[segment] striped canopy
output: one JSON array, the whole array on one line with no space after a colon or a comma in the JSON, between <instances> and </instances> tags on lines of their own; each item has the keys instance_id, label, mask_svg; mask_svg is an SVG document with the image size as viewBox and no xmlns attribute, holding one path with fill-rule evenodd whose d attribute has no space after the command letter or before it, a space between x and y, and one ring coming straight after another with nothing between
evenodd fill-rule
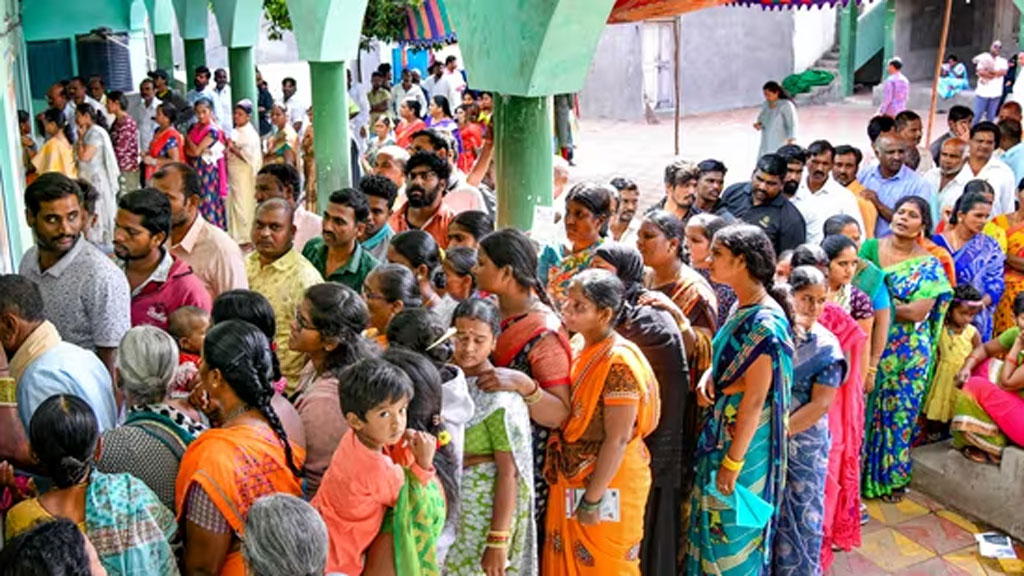
<instances>
[{"instance_id":1,"label":"striped canopy","mask_svg":"<svg viewBox=\"0 0 1024 576\"><path fill-rule=\"evenodd\" d=\"M728 4L731 0L616 0L614 7L608 21L610 23L634 22L644 20L671 17L687 12L709 7Z\"/></svg>"},{"instance_id":2,"label":"striped canopy","mask_svg":"<svg viewBox=\"0 0 1024 576\"><path fill-rule=\"evenodd\" d=\"M407 8L407 27L400 42L414 47L427 47L456 41L456 34L445 4L443 0L424 0L419 6Z\"/></svg>"}]
</instances>

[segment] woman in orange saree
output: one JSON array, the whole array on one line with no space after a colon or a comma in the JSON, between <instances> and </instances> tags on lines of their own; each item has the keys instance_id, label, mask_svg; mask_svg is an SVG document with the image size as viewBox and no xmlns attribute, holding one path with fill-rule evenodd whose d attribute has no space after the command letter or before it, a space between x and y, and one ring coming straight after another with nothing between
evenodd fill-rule
<instances>
[{"instance_id":1,"label":"woman in orange saree","mask_svg":"<svg viewBox=\"0 0 1024 576\"><path fill-rule=\"evenodd\" d=\"M997 216L992 223L1006 232L1006 256L1004 277L1005 289L995 311L993 334L1000 334L1016 326L1013 304L1017 295L1024 291L1024 189L1017 189L1018 205L1017 212Z\"/></svg>"},{"instance_id":2,"label":"woman in orange saree","mask_svg":"<svg viewBox=\"0 0 1024 576\"><path fill-rule=\"evenodd\" d=\"M617 335L613 327L623 303L624 289L620 280L606 270L587 270L577 275L571 282L563 312L567 328L581 335L586 346L572 361L571 415L562 428L551 435L544 474L551 486L542 557L545 576L639 575L644 514L651 483L650 457L643 439L656 428L660 414L659 389L650 366L637 346Z\"/></svg>"},{"instance_id":3,"label":"woman in orange saree","mask_svg":"<svg viewBox=\"0 0 1024 576\"><path fill-rule=\"evenodd\" d=\"M271 401L275 393L271 383L272 355L269 342L259 329L245 321L227 320L214 326L206 335L200 372L200 382L194 394L216 427L204 433L190 444L181 462L175 488L175 508L184 533L185 549L183 573L218 574L222 576L245 576L247 572L239 548L249 507L262 496L279 491L301 497L301 469L305 456L304 450L291 444Z\"/></svg>"}]
</instances>

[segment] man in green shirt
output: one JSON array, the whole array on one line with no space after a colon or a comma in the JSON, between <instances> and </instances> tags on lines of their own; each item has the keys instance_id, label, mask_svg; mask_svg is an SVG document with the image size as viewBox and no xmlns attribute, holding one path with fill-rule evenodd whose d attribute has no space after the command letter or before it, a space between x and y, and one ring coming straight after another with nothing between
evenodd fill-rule
<instances>
[{"instance_id":1,"label":"man in green shirt","mask_svg":"<svg viewBox=\"0 0 1024 576\"><path fill-rule=\"evenodd\" d=\"M359 236L364 232L369 216L369 205L365 194L358 190L350 188L345 188L332 193L322 221L322 235L309 241L305 246L302 252L327 281L341 283L360 293L365 278L371 270L378 265L378 260L358 242Z\"/></svg>"}]
</instances>

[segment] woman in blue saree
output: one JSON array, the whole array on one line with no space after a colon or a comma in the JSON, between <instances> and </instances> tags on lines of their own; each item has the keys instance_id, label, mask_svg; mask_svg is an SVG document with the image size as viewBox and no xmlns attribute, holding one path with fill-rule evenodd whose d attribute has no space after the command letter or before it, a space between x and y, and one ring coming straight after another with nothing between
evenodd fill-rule
<instances>
[{"instance_id":1,"label":"woman in blue saree","mask_svg":"<svg viewBox=\"0 0 1024 576\"><path fill-rule=\"evenodd\" d=\"M812 266L799 266L790 273L789 281L795 309L795 346L792 404L789 425L789 450L785 493L781 506L781 515L774 547L773 574L777 576L820 576L822 572L822 542L825 512L825 491L831 443L828 412L845 377L847 363L837 338L818 322L828 301L828 281L820 270Z\"/></svg>"},{"instance_id":2,"label":"woman in blue saree","mask_svg":"<svg viewBox=\"0 0 1024 576\"><path fill-rule=\"evenodd\" d=\"M893 306L893 320L879 366L875 386L868 398L862 479L864 497L895 502L902 500L911 474L910 446L916 433L916 425L928 387L939 334L946 310L952 297L952 289L939 261L917 242L921 234L930 234L932 222L929 203L919 196L907 196L896 203L892 220L892 235L879 240L871 239L864 242L860 254L863 259L873 262L884 271Z\"/></svg>"},{"instance_id":3,"label":"woman in blue saree","mask_svg":"<svg viewBox=\"0 0 1024 576\"><path fill-rule=\"evenodd\" d=\"M771 551L783 495L787 456L787 424L792 376L793 345L790 333L790 307L784 290L774 286L775 257L771 242L761 228L748 225L731 225L717 232L712 242L710 264L712 280L732 286L737 296L738 308L713 339L713 368L697 388L700 405L710 407L702 415L696 453L696 475L691 501L685 573L690 575L707 574L743 576L771 573ZM736 525L736 512L707 490L712 483L723 496L730 496L738 485L749 488L774 507L776 512L763 528L746 528Z\"/></svg>"},{"instance_id":4,"label":"woman in blue saree","mask_svg":"<svg viewBox=\"0 0 1024 576\"><path fill-rule=\"evenodd\" d=\"M975 317L973 324L985 342L992 338L994 313L1005 289L1004 270L1006 255L995 239L983 232L992 210L992 201L980 192L967 192L957 200L947 228L941 233L933 236L933 242L948 251L954 259L957 284L971 284L983 294L983 308Z\"/></svg>"},{"instance_id":5,"label":"woman in blue saree","mask_svg":"<svg viewBox=\"0 0 1024 576\"><path fill-rule=\"evenodd\" d=\"M950 54L947 59L946 63L942 65L938 86L938 94L944 99L950 99L961 91L970 89L968 73L966 66L958 60L957 56Z\"/></svg>"}]
</instances>

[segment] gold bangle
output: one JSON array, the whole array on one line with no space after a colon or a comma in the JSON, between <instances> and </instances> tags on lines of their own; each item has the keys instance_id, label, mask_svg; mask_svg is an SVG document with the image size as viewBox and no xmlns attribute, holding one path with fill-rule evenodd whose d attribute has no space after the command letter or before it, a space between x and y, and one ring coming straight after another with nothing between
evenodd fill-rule
<instances>
[{"instance_id":1,"label":"gold bangle","mask_svg":"<svg viewBox=\"0 0 1024 576\"><path fill-rule=\"evenodd\" d=\"M726 469L733 472L737 472L741 471L744 465L745 461L743 460L737 461L732 459L726 454L723 458L721 465Z\"/></svg>"},{"instance_id":2,"label":"gold bangle","mask_svg":"<svg viewBox=\"0 0 1024 576\"><path fill-rule=\"evenodd\" d=\"M539 383L535 383L535 390L527 396L523 397L524 401L527 406L531 406L539 402L543 397L543 391L540 386Z\"/></svg>"}]
</instances>

